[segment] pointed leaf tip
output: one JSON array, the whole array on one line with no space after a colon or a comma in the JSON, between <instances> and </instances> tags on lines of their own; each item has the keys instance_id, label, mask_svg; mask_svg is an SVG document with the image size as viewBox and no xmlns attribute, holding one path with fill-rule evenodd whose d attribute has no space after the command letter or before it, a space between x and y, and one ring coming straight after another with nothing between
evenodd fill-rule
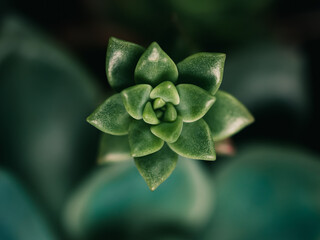
<instances>
[{"instance_id":1,"label":"pointed leaf tip","mask_svg":"<svg viewBox=\"0 0 320 240\"><path fill-rule=\"evenodd\" d=\"M169 177L175 168L178 160L178 155L174 152L165 144L161 150L153 154L142 157L136 157L134 158L136 166L139 172L144 179L148 186L151 191L153 191L162 183Z\"/></svg>"},{"instance_id":2,"label":"pointed leaf tip","mask_svg":"<svg viewBox=\"0 0 320 240\"><path fill-rule=\"evenodd\" d=\"M210 128L212 132L214 140L219 141L227 138L231 136L240 131L240 130L254 122L254 118L245 106L241 103L233 96L223 91L218 91L215 96L216 96L216 101L212 108L208 112L204 117Z\"/></svg>"},{"instance_id":3,"label":"pointed leaf tip","mask_svg":"<svg viewBox=\"0 0 320 240\"><path fill-rule=\"evenodd\" d=\"M129 125L131 121L131 117L127 112L123 104L122 99L120 94L115 94L109 98L94 111L87 119L89 123L97 128L102 131L114 135L124 135L128 134Z\"/></svg>"},{"instance_id":4,"label":"pointed leaf tip","mask_svg":"<svg viewBox=\"0 0 320 240\"><path fill-rule=\"evenodd\" d=\"M144 83L149 84L154 87L164 81L170 81L175 83L178 78L178 72L177 68L175 64L172 60L160 47L157 43L153 42L146 50L142 55L139 60L136 66L134 75L136 84Z\"/></svg>"}]
</instances>

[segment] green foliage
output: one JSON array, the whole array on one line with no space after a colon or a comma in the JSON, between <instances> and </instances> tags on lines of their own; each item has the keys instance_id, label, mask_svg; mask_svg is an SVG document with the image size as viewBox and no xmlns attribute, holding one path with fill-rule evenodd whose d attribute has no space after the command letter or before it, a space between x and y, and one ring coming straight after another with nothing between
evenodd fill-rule
<instances>
[{"instance_id":1,"label":"green foliage","mask_svg":"<svg viewBox=\"0 0 320 240\"><path fill-rule=\"evenodd\" d=\"M201 53L190 56L176 65L155 41L141 54L142 47L112 37L109 42L106 67L110 85L117 91L121 90L122 100L117 94L110 98L97 109L88 119L90 123L102 131L115 135L122 135L128 133L128 138L131 156L134 157L138 170L152 191L168 178L175 167L178 155L189 158L204 160L216 160L214 145L214 140L222 140L230 136L249 124L253 122L253 118L247 109L233 97L228 94L218 90L222 80L225 58L225 54L219 53ZM136 66L134 72L132 72L133 66ZM133 80L137 84L132 86ZM124 85L129 87L123 89Z\"/></svg>"},{"instance_id":2,"label":"green foliage","mask_svg":"<svg viewBox=\"0 0 320 240\"><path fill-rule=\"evenodd\" d=\"M131 119L123 104L122 99L120 94L115 94L109 98L94 111L87 119L88 122L103 132L115 135L124 135L128 134L129 124Z\"/></svg>"},{"instance_id":3,"label":"green foliage","mask_svg":"<svg viewBox=\"0 0 320 240\"><path fill-rule=\"evenodd\" d=\"M144 51L145 49L138 45L111 37L109 41L106 58L106 70L107 78L109 83L112 88L119 92L124 89L134 85L134 81L132 78L136 64L136 63Z\"/></svg>"}]
</instances>

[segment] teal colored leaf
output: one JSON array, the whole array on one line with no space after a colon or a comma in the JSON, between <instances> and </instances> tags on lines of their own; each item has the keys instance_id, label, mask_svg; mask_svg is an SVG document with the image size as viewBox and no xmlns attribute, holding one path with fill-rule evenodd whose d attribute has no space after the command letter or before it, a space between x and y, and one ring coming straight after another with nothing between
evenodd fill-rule
<instances>
[{"instance_id":1,"label":"teal colored leaf","mask_svg":"<svg viewBox=\"0 0 320 240\"><path fill-rule=\"evenodd\" d=\"M24 180L22 183L18 173L12 174L0 168L0 221L0 240L38 240L42 239L49 240L54 240L62 238L57 236L58 234L54 233L52 227L48 218L46 218L42 208L39 205L39 201L34 201L33 188L31 192L29 188L25 187L26 182ZM40 182L42 179L38 179Z\"/></svg>"},{"instance_id":2,"label":"teal colored leaf","mask_svg":"<svg viewBox=\"0 0 320 240\"><path fill-rule=\"evenodd\" d=\"M196 85L202 88L207 91L212 95L214 95L220 86L223 76L224 65L226 56L224 53L198 53L188 57L179 63L178 62L177 66L179 73L179 78L178 83L188 83Z\"/></svg>"},{"instance_id":3,"label":"teal colored leaf","mask_svg":"<svg viewBox=\"0 0 320 240\"><path fill-rule=\"evenodd\" d=\"M178 92L175 86L172 82L168 81L164 81L166 82L163 82L157 86L151 91L150 96L151 99L161 98L162 99L166 102L170 102L175 105L179 104L180 100Z\"/></svg>"},{"instance_id":4,"label":"teal colored leaf","mask_svg":"<svg viewBox=\"0 0 320 240\"><path fill-rule=\"evenodd\" d=\"M134 85L134 71L137 63L140 57L145 49L142 47L136 44L118 39L113 37L112 36L109 40L106 58L106 72L108 81L111 87L115 90L119 92L124 89Z\"/></svg>"},{"instance_id":5,"label":"teal colored leaf","mask_svg":"<svg viewBox=\"0 0 320 240\"><path fill-rule=\"evenodd\" d=\"M179 115L175 121L170 123L168 122L163 122L156 126L151 126L151 132L156 136L169 143L171 143L176 142L180 135L182 130L183 124L182 118Z\"/></svg>"},{"instance_id":6,"label":"teal colored leaf","mask_svg":"<svg viewBox=\"0 0 320 240\"><path fill-rule=\"evenodd\" d=\"M139 171L141 175L144 179L151 191L153 191L162 183L169 177L175 168L178 160L178 154L174 153L166 144L162 149L155 153L142 157L136 157L134 158L136 166Z\"/></svg>"},{"instance_id":7,"label":"teal colored leaf","mask_svg":"<svg viewBox=\"0 0 320 240\"><path fill-rule=\"evenodd\" d=\"M129 143L131 151L131 155L134 157L139 157L154 153L161 149L164 143L161 139L152 134L150 130L150 126L143 121L132 121L130 125L129 132Z\"/></svg>"},{"instance_id":8,"label":"teal colored leaf","mask_svg":"<svg viewBox=\"0 0 320 240\"><path fill-rule=\"evenodd\" d=\"M68 231L70 239L97 239L92 236L113 236L117 239L159 239L173 240L178 238L167 237L173 233L182 233L180 239L187 239L185 230L188 229L188 233L203 233L203 227L212 218L213 202L216 198L214 185L206 171L199 161L188 159L179 159L173 174L152 193L148 190L133 161L129 161L96 168L85 178L81 182L74 190L69 192L69 198L64 203L62 223ZM134 227L129 228L125 223L134 223ZM169 224L174 216L175 225ZM157 233L153 232L155 225Z\"/></svg>"},{"instance_id":9,"label":"teal colored leaf","mask_svg":"<svg viewBox=\"0 0 320 240\"><path fill-rule=\"evenodd\" d=\"M212 132L215 141L219 141L231 136L239 131L248 125L254 122L254 118L244 105L242 104L235 98L231 95L223 91L218 91L216 95L216 101L212 108L208 112L204 117L210 128Z\"/></svg>"},{"instance_id":10,"label":"teal colored leaf","mask_svg":"<svg viewBox=\"0 0 320 240\"><path fill-rule=\"evenodd\" d=\"M211 107L215 101L215 98L206 91L201 88L191 84L179 84L177 88L180 98L180 104L176 106L179 115L182 116L184 122L192 122L196 121L204 116Z\"/></svg>"},{"instance_id":11,"label":"teal colored leaf","mask_svg":"<svg viewBox=\"0 0 320 240\"><path fill-rule=\"evenodd\" d=\"M167 122L172 122L176 120L177 116L177 112L175 108L171 103L167 103L166 105L166 109L164 115L163 120Z\"/></svg>"},{"instance_id":12,"label":"teal colored leaf","mask_svg":"<svg viewBox=\"0 0 320 240\"><path fill-rule=\"evenodd\" d=\"M203 119L198 120L198 121L190 123L184 123L182 131L177 141L173 143L168 143L169 147L174 151L180 155L184 157L195 159L206 160L215 160L216 157L212 135L210 129L207 124Z\"/></svg>"},{"instance_id":13,"label":"teal colored leaf","mask_svg":"<svg viewBox=\"0 0 320 240\"><path fill-rule=\"evenodd\" d=\"M127 112L125 108L120 93L114 95L109 98L94 111L87 119L89 123L103 132L115 135L124 135L128 134L129 125L131 118Z\"/></svg>"},{"instance_id":14,"label":"teal colored leaf","mask_svg":"<svg viewBox=\"0 0 320 240\"><path fill-rule=\"evenodd\" d=\"M136 67L134 75L135 77L135 82L138 84L144 83L149 84L154 87L155 87L164 81L170 81L174 83L178 80L178 72L177 68L175 64L172 60L160 47L156 42L153 42L146 50L142 55L139 60Z\"/></svg>"},{"instance_id":15,"label":"teal colored leaf","mask_svg":"<svg viewBox=\"0 0 320 240\"><path fill-rule=\"evenodd\" d=\"M143 113L143 120L147 123L153 125L159 124L160 122L156 115L156 113L154 111L150 102L148 102L145 107Z\"/></svg>"},{"instance_id":16,"label":"teal colored leaf","mask_svg":"<svg viewBox=\"0 0 320 240\"><path fill-rule=\"evenodd\" d=\"M98 160L97 158L98 163L102 164L103 163L114 162L118 162L122 161L131 160L132 158L130 154L130 149L129 145L128 136L116 136L108 134L102 134L101 137L99 145L98 156Z\"/></svg>"},{"instance_id":17,"label":"teal colored leaf","mask_svg":"<svg viewBox=\"0 0 320 240\"><path fill-rule=\"evenodd\" d=\"M166 102L161 98L156 98L153 103L153 108L156 109L163 108L161 107L165 106Z\"/></svg>"},{"instance_id":18,"label":"teal colored leaf","mask_svg":"<svg viewBox=\"0 0 320 240\"><path fill-rule=\"evenodd\" d=\"M121 93L123 101L125 108L130 115L134 118L138 120L142 119L143 115L143 112L145 105L149 99L150 91L151 93L152 88L150 85L144 84L140 84L128 88L122 91Z\"/></svg>"}]
</instances>

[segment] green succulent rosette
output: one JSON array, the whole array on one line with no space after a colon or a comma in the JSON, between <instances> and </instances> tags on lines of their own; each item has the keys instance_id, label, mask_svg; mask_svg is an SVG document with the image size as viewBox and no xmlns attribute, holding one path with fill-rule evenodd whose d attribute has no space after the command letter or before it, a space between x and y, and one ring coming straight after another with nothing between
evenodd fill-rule
<instances>
[{"instance_id":1,"label":"green succulent rosette","mask_svg":"<svg viewBox=\"0 0 320 240\"><path fill-rule=\"evenodd\" d=\"M224 91L218 90L222 82L224 65L226 56L222 53L198 53L188 57L176 65L155 41L146 49L136 44L111 37L109 41L106 59L106 73L109 84L117 93L106 100L87 118L88 122L105 133L102 138L100 148L99 159L104 162L125 160L133 157L137 168L149 187L153 191L168 178L176 166L179 155L187 158L212 161L216 159L214 143L229 137L254 121L254 119L248 110L236 99Z\"/></svg>"}]
</instances>

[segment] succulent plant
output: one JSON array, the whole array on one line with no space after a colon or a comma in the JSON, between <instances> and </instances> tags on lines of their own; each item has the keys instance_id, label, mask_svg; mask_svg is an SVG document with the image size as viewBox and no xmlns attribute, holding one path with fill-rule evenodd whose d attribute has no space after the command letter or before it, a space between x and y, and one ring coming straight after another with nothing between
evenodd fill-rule
<instances>
[{"instance_id":1,"label":"succulent plant","mask_svg":"<svg viewBox=\"0 0 320 240\"><path fill-rule=\"evenodd\" d=\"M151 190L155 190L162 182L166 180L175 168L179 155L187 158L212 161L216 159L216 155L213 142L228 138L255 120L250 113L241 103L228 93L218 90L222 82L224 65L226 56L222 53L198 53L188 57L177 64L154 42L146 49L136 44L111 37L109 41L106 59L106 71L108 82L113 89L118 92L101 104L86 120L104 133L120 136L128 135L130 154L134 159L137 168Z\"/></svg>"}]
</instances>

